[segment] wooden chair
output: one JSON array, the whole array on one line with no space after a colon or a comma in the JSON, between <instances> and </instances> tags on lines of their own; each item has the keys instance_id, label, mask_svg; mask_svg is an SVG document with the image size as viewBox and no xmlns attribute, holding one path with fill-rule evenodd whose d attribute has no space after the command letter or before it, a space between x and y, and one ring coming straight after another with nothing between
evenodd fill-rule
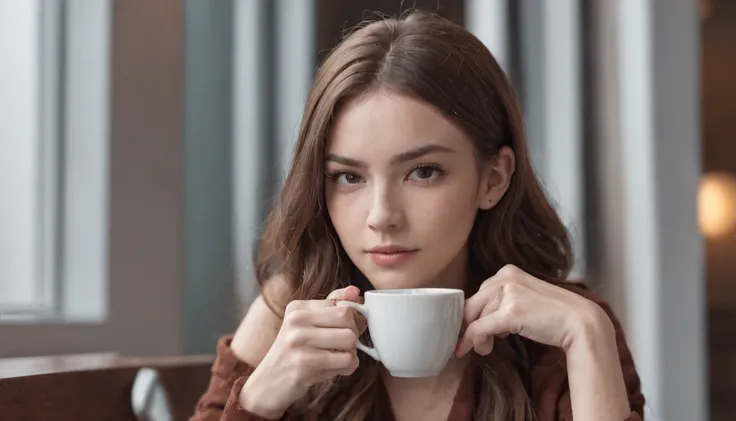
<instances>
[{"instance_id":1,"label":"wooden chair","mask_svg":"<svg viewBox=\"0 0 736 421\"><path fill-rule=\"evenodd\" d=\"M64 421L98 420L103 421L136 421L131 406L131 389L138 370L144 367L157 369L168 396L176 420L185 420L191 415L199 397L205 390L209 380L213 356L145 358L120 357L108 354L93 354L72 356L21 358L0 360L0 420L7 421L45 420Z\"/></svg>"}]
</instances>

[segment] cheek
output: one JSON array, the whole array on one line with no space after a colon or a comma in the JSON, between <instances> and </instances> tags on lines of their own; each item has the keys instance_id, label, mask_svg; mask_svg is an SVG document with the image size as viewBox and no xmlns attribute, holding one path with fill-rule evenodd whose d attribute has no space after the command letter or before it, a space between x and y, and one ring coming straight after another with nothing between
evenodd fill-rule
<instances>
[{"instance_id":1,"label":"cheek","mask_svg":"<svg viewBox=\"0 0 736 421\"><path fill-rule=\"evenodd\" d=\"M355 236L360 231L356 229L356 225L360 224L359 213L355 211L355 206L354 201L350 196L335 194L330 194L329 191L326 195L326 202L328 214L341 242L346 249L349 248L352 237L351 232Z\"/></svg>"},{"instance_id":2,"label":"cheek","mask_svg":"<svg viewBox=\"0 0 736 421\"><path fill-rule=\"evenodd\" d=\"M421 279L431 279L444 272L465 248L478 211L474 195L468 189L455 187L455 188L426 195L423 201L418 198L412 204L412 220L411 225L414 237L424 250L421 261L416 262L424 274Z\"/></svg>"},{"instance_id":3,"label":"cheek","mask_svg":"<svg viewBox=\"0 0 736 421\"><path fill-rule=\"evenodd\" d=\"M472 183L463 183L460 182L445 186L440 190L409 201L414 208L410 214L415 215L417 223L412 225L438 234L446 232L455 232L457 229L473 223L478 210L477 203L477 192Z\"/></svg>"}]
</instances>

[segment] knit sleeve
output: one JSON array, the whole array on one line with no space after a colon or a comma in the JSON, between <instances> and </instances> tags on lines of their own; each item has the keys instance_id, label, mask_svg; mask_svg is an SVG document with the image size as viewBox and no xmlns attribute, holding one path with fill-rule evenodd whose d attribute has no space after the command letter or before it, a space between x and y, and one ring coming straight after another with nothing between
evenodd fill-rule
<instances>
[{"instance_id":1,"label":"knit sleeve","mask_svg":"<svg viewBox=\"0 0 736 421\"><path fill-rule=\"evenodd\" d=\"M254 368L237 358L230 348L232 335L220 337L217 346L217 356L211 370L211 376L208 388L199 400L195 409L195 413L190 417L189 421L272 421L246 411L239 403L240 392ZM284 415L280 421L288 421L288 415Z\"/></svg>"}]
</instances>

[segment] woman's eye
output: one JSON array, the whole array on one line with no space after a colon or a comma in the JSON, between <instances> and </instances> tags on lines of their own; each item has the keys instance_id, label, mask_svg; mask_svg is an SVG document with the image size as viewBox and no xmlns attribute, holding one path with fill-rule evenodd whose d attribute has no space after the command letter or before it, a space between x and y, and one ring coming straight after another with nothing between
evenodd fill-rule
<instances>
[{"instance_id":1,"label":"woman's eye","mask_svg":"<svg viewBox=\"0 0 736 421\"><path fill-rule=\"evenodd\" d=\"M429 166L423 166L415 169L409 174L409 179L415 181L419 181L430 180L438 178L441 176L441 171L437 168Z\"/></svg>"},{"instance_id":2,"label":"woman's eye","mask_svg":"<svg viewBox=\"0 0 736 421\"><path fill-rule=\"evenodd\" d=\"M350 173L339 173L334 175L335 183L343 185L348 185L357 184L361 182L362 180L360 176L356 174Z\"/></svg>"}]
</instances>

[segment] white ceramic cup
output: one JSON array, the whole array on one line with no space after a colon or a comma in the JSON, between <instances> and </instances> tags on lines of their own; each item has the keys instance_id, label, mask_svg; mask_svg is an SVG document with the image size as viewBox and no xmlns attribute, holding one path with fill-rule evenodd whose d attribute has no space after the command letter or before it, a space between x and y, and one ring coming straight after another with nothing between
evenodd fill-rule
<instances>
[{"instance_id":1,"label":"white ceramic cup","mask_svg":"<svg viewBox=\"0 0 736 421\"><path fill-rule=\"evenodd\" d=\"M347 306L358 311L367 319L368 327L374 348L359 343L358 348L384 365L394 377L430 377L439 374L452 356L457 343L463 317L464 305L464 292L458 289L424 288L420 289L384 290L369 291L365 293L365 304L360 304L341 300L338 305Z\"/></svg>"}]
</instances>

